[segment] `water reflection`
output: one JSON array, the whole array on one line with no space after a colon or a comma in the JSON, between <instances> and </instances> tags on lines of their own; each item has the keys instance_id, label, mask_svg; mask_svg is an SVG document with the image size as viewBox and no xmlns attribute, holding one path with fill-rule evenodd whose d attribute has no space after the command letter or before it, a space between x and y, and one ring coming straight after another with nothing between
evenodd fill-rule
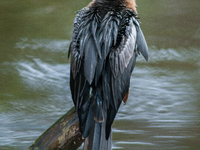
<instances>
[{"instance_id":1,"label":"water reflection","mask_svg":"<svg viewBox=\"0 0 200 150\"><path fill-rule=\"evenodd\" d=\"M138 9L141 18L143 30L149 44L150 58L148 64L139 56L131 81L131 85L130 96L127 104L121 106L113 126L113 149L128 149L166 150L170 149L177 150L184 149L193 150L200 149L200 104L199 102L200 92L199 75L200 77L199 42L199 12L199 0L193 0L189 2L185 0L180 1L176 0L172 1L156 0L150 1L144 0L138 2ZM10 150L14 149L21 150L25 149L42 133L68 110L73 106L69 90L69 66L67 56L67 49L71 37L73 17L75 16L74 11L86 5L90 1L62 1L56 2L52 0L48 1L43 1L31 0L33 1L20 3L15 1L3 2L0 5L0 19L3 20L0 24L0 29L1 33L0 40L1 47L0 52L0 128L0 149Z\"/></svg>"}]
</instances>

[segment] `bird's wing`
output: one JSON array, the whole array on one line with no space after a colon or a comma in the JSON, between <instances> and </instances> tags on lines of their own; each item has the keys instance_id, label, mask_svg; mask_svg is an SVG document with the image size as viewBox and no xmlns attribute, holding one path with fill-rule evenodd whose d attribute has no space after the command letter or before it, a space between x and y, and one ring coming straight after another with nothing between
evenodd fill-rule
<instances>
[{"instance_id":1,"label":"bird's wing","mask_svg":"<svg viewBox=\"0 0 200 150\"><path fill-rule=\"evenodd\" d=\"M97 65L102 56L101 55L100 49L98 41L96 37L97 31L97 25L99 20L99 16L95 14L88 8L84 8L78 12L78 14L75 19L74 24L74 28L72 40L70 46L71 59L70 82L70 87L73 101L75 105L77 113L78 113L79 117L80 129L84 137L88 137L88 131L90 128L91 123L90 122L92 115L89 111L91 111L90 106L90 90L91 84L92 84L95 77L95 75L96 69L101 65ZM87 127L87 129L84 128Z\"/></svg>"},{"instance_id":2,"label":"bird's wing","mask_svg":"<svg viewBox=\"0 0 200 150\"><path fill-rule=\"evenodd\" d=\"M107 116L107 133L107 138L108 138L110 131L111 126L113 122L120 105L123 99L128 95L130 83L130 77L135 65L137 55L140 53L143 55L146 60L148 60L148 50L146 42L142 32L139 25L139 22L132 16L130 11L128 11L124 13L124 17L122 14L122 19L119 25L120 30L118 33L118 40L120 40L120 42L117 47L111 48L111 52L109 54L109 62L105 67L103 74L103 80L102 80L104 99L107 103L107 107L108 111Z\"/></svg>"},{"instance_id":3,"label":"bird's wing","mask_svg":"<svg viewBox=\"0 0 200 150\"><path fill-rule=\"evenodd\" d=\"M86 78L85 74L84 64L86 64L92 68L96 63L96 50L93 51L93 53L89 53L85 54L85 49L87 50L89 46L93 50L94 48L93 39L91 39L91 33L87 33L86 29L90 29L90 18L87 17L88 13L88 8L83 8L85 9L80 10L77 15L74 21L74 27L73 34L69 50L71 55L71 59L70 78L70 86L72 98L77 112L79 117L79 122L81 126L80 130L83 131L84 128L86 124L88 112L89 110L89 99L90 87L89 83L87 79L91 80L92 77L91 77L94 72L92 69L87 72L86 72L88 76ZM86 63L84 59L85 56L93 58L86 61ZM84 39L82 38L85 37Z\"/></svg>"}]
</instances>

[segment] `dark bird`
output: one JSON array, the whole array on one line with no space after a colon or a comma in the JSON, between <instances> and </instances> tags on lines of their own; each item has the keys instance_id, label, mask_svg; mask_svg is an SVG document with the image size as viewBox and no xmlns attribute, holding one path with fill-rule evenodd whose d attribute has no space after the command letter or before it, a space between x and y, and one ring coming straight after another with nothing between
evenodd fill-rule
<instances>
[{"instance_id":1,"label":"dark bird","mask_svg":"<svg viewBox=\"0 0 200 150\"><path fill-rule=\"evenodd\" d=\"M79 118L80 130L85 140L84 149L91 150L107 150L111 149L111 138L112 134L111 127L118 110L123 100L126 103L129 94L130 80L131 74L134 68L137 56L141 53L148 62L148 48L143 34L141 30L136 9L136 5L135 0L94 0L87 6L79 11L74 21L74 26L73 35L69 50L69 55L71 55L70 84L72 98Z\"/></svg>"}]
</instances>

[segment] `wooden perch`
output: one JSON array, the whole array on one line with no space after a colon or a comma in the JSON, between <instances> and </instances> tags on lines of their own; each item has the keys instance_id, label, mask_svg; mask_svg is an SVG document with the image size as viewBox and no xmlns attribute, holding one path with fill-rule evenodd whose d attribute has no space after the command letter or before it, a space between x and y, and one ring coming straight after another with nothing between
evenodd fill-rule
<instances>
[{"instance_id":1,"label":"wooden perch","mask_svg":"<svg viewBox=\"0 0 200 150\"><path fill-rule=\"evenodd\" d=\"M78 116L76 112L74 107L64 115L58 120L48 129L26 150L74 150L78 149L84 141L81 134L79 130L79 123Z\"/></svg>"}]
</instances>

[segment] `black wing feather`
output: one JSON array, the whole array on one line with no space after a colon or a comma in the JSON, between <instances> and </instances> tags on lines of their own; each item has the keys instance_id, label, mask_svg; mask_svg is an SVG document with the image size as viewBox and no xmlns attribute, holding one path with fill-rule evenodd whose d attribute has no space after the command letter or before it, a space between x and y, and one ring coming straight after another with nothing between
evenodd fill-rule
<instances>
[{"instance_id":1,"label":"black wing feather","mask_svg":"<svg viewBox=\"0 0 200 150\"><path fill-rule=\"evenodd\" d=\"M97 41L96 34L97 28L97 24L98 20L96 20L97 18L94 20L93 19L92 26L92 33L94 40L98 53L99 57L102 58L99 45Z\"/></svg>"},{"instance_id":2,"label":"black wing feather","mask_svg":"<svg viewBox=\"0 0 200 150\"><path fill-rule=\"evenodd\" d=\"M144 37L143 33L141 29L141 28L138 27L137 35L138 37L136 42L137 44L137 48L141 53L144 57L147 62L148 60L148 49L145 38Z\"/></svg>"},{"instance_id":3,"label":"black wing feather","mask_svg":"<svg viewBox=\"0 0 200 150\"><path fill-rule=\"evenodd\" d=\"M94 78L97 62L97 53L96 48L94 44L94 39L91 37L90 37L86 45L85 50L84 66L84 74L86 78L90 85L92 83Z\"/></svg>"}]
</instances>

